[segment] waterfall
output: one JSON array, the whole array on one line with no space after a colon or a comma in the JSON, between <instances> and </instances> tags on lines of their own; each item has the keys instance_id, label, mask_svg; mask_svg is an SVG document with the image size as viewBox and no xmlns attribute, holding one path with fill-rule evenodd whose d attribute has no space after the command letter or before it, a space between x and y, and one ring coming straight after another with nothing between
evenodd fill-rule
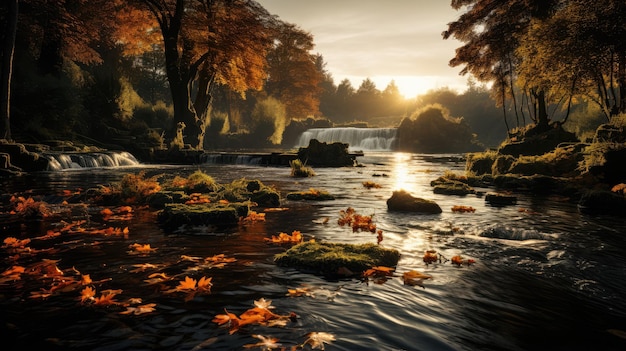
<instances>
[{"instance_id":1,"label":"waterfall","mask_svg":"<svg viewBox=\"0 0 626 351\"><path fill-rule=\"evenodd\" d=\"M307 147L311 139L316 139L321 142L331 143L334 142L340 142L349 144L349 149L354 150L367 150L371 151L376 150L385 151L394 150L396 141L397 128L365 128L343 127L337 128L313 128L306 131L300 136L296 147Z\"/></svg>"},{"instance_id":2,"label":"waterfall","mask_svg":"<svg viewBox=\"0 0 626 351\"><path fill-rule=\"evenodd\" d=\"M96 152L84 153L74 152L70 153L52 152L45 152L42 156L48 160L47 171L56 171L65 169L107 167L134 166L139 165L139 161L131 154L126 152L105 151L107 152Z\"/></svg>"}]
</instances>

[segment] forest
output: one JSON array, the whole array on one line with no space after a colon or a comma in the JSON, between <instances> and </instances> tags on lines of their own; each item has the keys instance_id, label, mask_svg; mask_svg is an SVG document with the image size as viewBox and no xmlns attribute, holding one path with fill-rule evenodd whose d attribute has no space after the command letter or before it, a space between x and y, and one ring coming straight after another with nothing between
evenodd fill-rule
<instances>
[{"instance_id":1,"label":"forest","mask_svg":"<svg viewBox=\"0 0 626 351\"><path fill-rule=\"evenodd\" d=\"M25 142L39 142L58 139L74 140L106 147L137 148L141 147L211 149L230 147L292 147L293 134L312 126L343 126L398 127L428 106L438 106L449 119L461 123L484 147L493 147L530 124L545 129L555 122L584 139L609 118L626 112L626 46L623 40L626 29L626 3L614 0L598 2L587 0L451 0L451 7L464 10L457 20L443 26L442 41L453 37L464 43L450 60L450 66L462 66L461 74L468 75L467 91L459 92L444 87L410 99L403 98L393 80L382 89L367 78L356 88L347 79L337 83L325 67L324 57L315 51L315 38L296 24L283 21L252 0L9 0L1 3L2 45L0 138Z\"/></svg>"}]
</instances>

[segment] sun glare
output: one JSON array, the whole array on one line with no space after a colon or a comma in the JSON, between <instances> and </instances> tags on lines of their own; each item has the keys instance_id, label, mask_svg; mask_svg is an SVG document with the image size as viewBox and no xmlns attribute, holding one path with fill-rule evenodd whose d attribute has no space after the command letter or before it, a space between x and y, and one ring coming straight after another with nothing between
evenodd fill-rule
<instances>
[{"instance_id":1,"label":"sun glare","mask_svg":"<svg viewBox=\"0 0 626 351\"><path fill-rule=\"evenodd\" d=\"M397 77L383 76L379 76L372 78L372 80L380 91L382 91L393 81L398 88L403 97L407 99L412 99L418 96L426 93L430 90L438 88L437 77L421 76L401 76Z\"/></svg>"},{"instance_id":2,"label":"sun glare","mask_svg":"<svg viewBox=\"0 0 626 351\"><path fill-rule=\"evenodd\" d=\"M404 77L400 77L393 79L399 90L402 95L407 99L412 99L418 96L426 93L430 90L436 88L436 82L434 82L432 78L427 77L413 76L408 76Z\"/></svg>"}]
</instances>

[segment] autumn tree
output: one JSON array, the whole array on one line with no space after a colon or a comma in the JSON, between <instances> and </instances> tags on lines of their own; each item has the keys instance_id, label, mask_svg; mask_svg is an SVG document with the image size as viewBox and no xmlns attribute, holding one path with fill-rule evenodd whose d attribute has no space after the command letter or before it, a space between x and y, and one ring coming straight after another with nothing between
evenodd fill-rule
<instances>
[{"instance_id":1,"label":"autumn tree","mask_svg":"<svg viewBox=\"0 0 626 351\"><path fill-rule=\"evenodd\" d=\"M534 19L527 34L523 36L522 44L519 49L520 55L530 56L534 59L526 61L520 66L520 77L525 84L550 86L553 93L568 96L568 112L573 96L578 95L585 96L599 105L607 117L626 112L626 46L623 39L626 35L626 2L614 0L603 1L577 0L575 1L564 1L550 17ZM539 69L550 66L549 70Z\"/></svg>"},{"instance_id":2,"label":"autumn tree","mask_svg":"<svg viewBox=\"0 0 626 351\"><path fill-rule=\"evenodd\" d=\"M462 8L466 10L457 20L448 24L448 29L443 32L443 39L454 37L465 44L457 48L455 57L449 62L451 66L464 66L460 74L470 73L481 82L491 82L494 95L503 107L505 122L509 128L506 118L505 101L511 97L514 110L518 112L518 103L516 99L515 83L517 79L516 68L522 61L534 59L531 57L524 57L517 55L517 50L520 46L521 37L527 33L533 19L548 18L559 0L452 0L451 4L453 8L458 10ZM546 92L550 87L538 86L524 86L525 91L529 92L534 100L532 118L537 126L542 129L547 128L549 123ZM519 116L516 124L520 125ZM550 69L548 66L540 69Z\"/></svg>"},{"instance_id":3,"label":"autumn tree","mask_svg":"<svg viewBox=\"0 0 626 351\"><path fill-rule=\"evenodd\" d=\"M254 0L137 0L150 11L158 23L162 35L166 66L165 68L171 93L174 110L174 124L184 128L185 142L195 148L203 147L204 132L210 116L211 92L215 84L225 84L235 91L243 94L250 89L260 89L265 78L266 54L272 43L270 33L276 20ZM170 134L170 140L175 135Z\"/></svg>"},{"instance_id":4,"label":"autumn tree","mask_svg":"<svg viewBox=\"0 0 626 351\"><path fill-rule=\"evenodd\" d=\"M269 68L267 81L264 88L268 94L278 99L286 105L288 118L301 118L319 114L319 95L320 91L319 84L322 78L316 66L317 56L310 52L314 47L313 36L308 32L304 31L294 24L282 23L278 26L274 39L274 45L267 55Z\"/></svg>"}]
</instances>

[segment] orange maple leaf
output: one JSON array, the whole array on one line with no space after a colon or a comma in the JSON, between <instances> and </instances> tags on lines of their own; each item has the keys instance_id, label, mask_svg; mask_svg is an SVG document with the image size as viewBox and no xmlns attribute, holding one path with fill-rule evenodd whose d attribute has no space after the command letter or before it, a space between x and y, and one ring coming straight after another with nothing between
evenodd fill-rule
<instances>
[{"instance_id":1,"label":"orange maple leaf","mask_svg":"<svg viewBox=\"0 0 626 351\"><path fill-rule=\"evenodd\" d=\"M89 286L88 286L81 290L81 303L83 303L88 300L92 300L95 296L96 291L95 290L95 289Z\"/></svg>"},{"instance_id":2,"label":"orange maple leaf","mask_svg":"<svg viewBox=\"0 0 626 351\"><path fill-rule=\"evenodd\" d=\"M229 312L225 309L224 308L225 314L219 314L214 317L212 321L218 324L218 325L222 325L227 323L231 323L233 321L237 321L240 319L234 314Z\"/></svg>"},{"instance_id":3,"label":"orange maple leaf","mask_svg":"<svg viewBox=\"0 0 626 351\"><path fill-rule=\"evenodd\" d=\"M210 290L212 286L212 277L206 278L208 277L203 276L198 282L197 284L197 288L200 290Z\"/></svg>"},{"instance_id":4,"label":"orange maple leaf","mask_svg":"<svg viewBox=\"0 0 626 351\"><path fill-rule=\"evenodd\" d=\"M106 292L108 293L104 293L99 297L95 297L94 300L94 304L96 305L100 305L105 306L118 304L116 303L118 302L113 299L116 295L116 293L112 292Z\"/></svg>"},{"instance_id":5,"label":"orange maple leaf","mask_svg":"<svg viewBox=\"0 0 626 351\"><path fill-rule=\"evenodd\" d=\"M135 307L129 306L126 311L123 311L119 313L121 314L132 314L137 315L154 312L156 304L155 303L151 303L149 304L142 305Z\"/></svg>"},{"instance_id":6,"label":"orange maple leaf","mask_svg":"<svg viewBox=\"0 0 626 351\"><path fill-rule=\"evenodd\" d=\"M195 290L197 281L194 279L187 276L186 275L185 280L179 282L179 284L176 288L177 291L191 290Z\"/></svg>"}]
</instances>

